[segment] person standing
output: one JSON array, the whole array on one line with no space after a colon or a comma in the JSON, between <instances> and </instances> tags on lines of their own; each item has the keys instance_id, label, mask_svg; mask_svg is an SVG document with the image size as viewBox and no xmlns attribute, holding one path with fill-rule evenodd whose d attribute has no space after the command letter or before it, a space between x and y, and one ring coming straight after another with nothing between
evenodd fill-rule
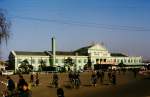
<instances>
[{"instance_id":1,"label":"person standing","mask_svg":"<svg viewBox=\"0 0 150 97\"><path fill-rule=\"evenodd\" d=\"M108 72L108 81L111 82L111 80L112 74L110 70Z\"/></svg>"},{"instance_id":2,"label":"person standing","mask_svg":"<svg viewBox=\"0 0 150 97\"><path fill-rule=\"evenodd\" d=\"M23 86L26 82L22 75L19 75L19 80L17 86L19 92L23 90Z\"/></svg>"},{"instance_id":3,"label":"person standing","mask_svg":"<svg viewBox=\"0 0 150 97\"><path fill-rule=\"evenodd\" d=\"M30 80L31 86L35 86L35 83L33 74L30 75Z\"/></svg>"},{"instance_id":4,"label":"person standing","mask_svg":"<svg viewBox=\"0 0 150 97\"><path fill-rule=\"evenodd\" d=\"M75 72L74 77L74 88L79 88L80 86L80 80L79 76L80 76L78 72Z\"/></svg>"},{"instance_id":5,"label":"person standing","mask_svg":"<svg viewBox=\"0 0 150 97\"><path fill-rule=\"evenodd\" d=\"M135 79L137 76L137 70L135 69L133 69L134 77Z\"/></svg>"},{"instance_id":6,"label":"person standing","mask_svg":"<svg viewBox=\"0 0 150 97\"><path fill-rule=\"evenodd\" d=\"M25 82L23 85L21 93L20 91L18 96L21 97L32 97L32 93L30 89L28 88L28 84Z\"/></svg>"},{"instance_id":7,"label":"person standing","mask_svg":"<svg viewBox=\"0 0 150 97\"><path fill-rule=\"evenodd\" d=\"M100 73L101 76L100 79L101 84L103 84L104 80L104 76L105 76L103 69Z\"/></svg>"},{"instance_id":8,"label":"person standing","mask_svg":"<svg viewBox=\"0 0 150 97\"><path fill-rule=\"evenodd\" d=\"M99 71L96 72L97 80L99 80L101 76Z\"/></svg>"},{"instance_id":9,"label":"person standing","mask_svg":"<svg viewBox=\"0 0 150 97\"><path fill-rule=\"evenodd\" d=\"M64 97L64 92L62 88L58 88L57 91L57 97Z\"/></svg>"},{"instance_id":10,"label":"person standing","mask_svg":"<svg viewBox=\"0 0 150 97\"><path fill-rule=\"evenodd\" d=\"M91 76L91 78L92 86L96 86L97 78L95 72L93 72Z\"/></svg>"},{"instance_id":11,"label":"person standing","mask_svg":"<svg viewBox=\"0 0 150 97\"><path fill-rule=\"evenodd\" d=\"M35 82L37 87L39 84L39 77L38 73L36 73L36 77Z\"/></svg>"},{"instance_id":12,"label":"person standing","mask_svg":"<svg viewBox=\"0 0 150 97\"><path fill-rule=\"evenodd\" d=\"M115 71L112 75L112 84L115 85L116 85L116 75Z\"/></svg>"},{"instance_id":13,"label":"person standing","mask_svg":"<svg viewBox=\"0 0 150 97\"><path fill-rule=\"evenodd\" d=\"M59 80L57 73L54 73L53 76L53 83L56 89L58 86L58 78Z\"/></svg>"},{"instance_id":14,"label":"person standing","mask_svg":"<svg viewBox=\"0 0 150 97\"><path fill-rule=\"evenodd\" d=\"M12 78L8 76L8 78L7 76L8 81L7 85L8 84L7 86L8 94L10 97L13 96L15 88L15 84L13 80L11 79Z\"/></svg>"}]
</instances>

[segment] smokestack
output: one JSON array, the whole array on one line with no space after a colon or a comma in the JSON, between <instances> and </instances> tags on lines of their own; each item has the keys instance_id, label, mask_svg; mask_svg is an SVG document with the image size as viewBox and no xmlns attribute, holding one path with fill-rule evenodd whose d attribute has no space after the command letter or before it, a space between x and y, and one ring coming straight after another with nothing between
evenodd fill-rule
<instances>
[{"instance_id":1,"label":"smokestack","mask_svg":"<svg viewBox=\"0 0 150 97\"><path fill-rule=\"evenodd\" d=\"M52 37L52 66L55 66L56 54L56 48L55 37Z\"/></svg>"}]
</instances>

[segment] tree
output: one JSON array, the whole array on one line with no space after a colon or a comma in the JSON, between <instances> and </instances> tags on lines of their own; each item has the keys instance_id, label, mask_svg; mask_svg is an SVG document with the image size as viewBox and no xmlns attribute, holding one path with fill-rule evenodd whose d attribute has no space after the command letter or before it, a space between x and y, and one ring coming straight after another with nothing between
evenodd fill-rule
<instances>
[{"instance_id":1,"label":"tree","mask_svg":"<svg viewBox=\"0 0 150 97\"><path fill-rule=\"evenodd\" d=\"M87 66L88 69L91 69L92 63L90 57L88 57Z\"/></svg>"},{"instance_id":2,"label":"tree","mask_svg":"<svg viewBox=\"0 0 150 97\"><path fill-rule=\"evenodd\" d=\"M70 68L71 67L74 65L73 59L70 57L68 57L68 58L64 60L65 66L66 68L67 66L69 72Z\"/></svg>"},{"instance_id":3,"label":"tree","mask_svg":"<svg viewBox=\"0 0 150 97\"><path fill-rule=\"evenodd\" d=\"M10 34L9 31L10 33L9 29L10 31L10 24L11 26L10 21L9 22L7 18L6 18L4 10L0 9L0 43L1 45L2 41L6 41L6 45Z\"/></svg>"},{"instance_id":4,"label":"tree","mask_svg":"<svg viewBox=\"0 0 150 97\"><path fill-rule=\"evenodd\" d=\"M45 61L42 59L40 60L39 71L42 71L46 69L46 61Z\"/></svg>"},{"instance_id":5,"label":"tree","mask_svg":"<svg viewBox=\"0 0 150 97\"><path fill-rule=\"evenodd\" d=\"M28 73L32 71L33 70L33 66L29 64L28 60L26 59L22 61L20 66L19 67L19 71L22 73Z\"/></svg>"},{"instance_id":6,"label":"tree","mask_svg":"<svg viewBox=\"0 0 150 97\"><path fill-rule=\"evenodd\" d=\"M121 61L118 65L122 70L124 66L125 68L125 65L122 60Z\"/></svg>"}]
</instances>

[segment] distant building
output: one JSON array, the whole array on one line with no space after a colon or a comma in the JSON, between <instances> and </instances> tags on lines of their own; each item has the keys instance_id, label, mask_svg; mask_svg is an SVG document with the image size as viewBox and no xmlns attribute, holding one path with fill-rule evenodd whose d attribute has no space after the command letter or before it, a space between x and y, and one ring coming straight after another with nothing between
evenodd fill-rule
<instances>
[{"instance_id":1,"label":"distant building","mask_svg":"<svg viewBox=\"0 0 150 97\"><path fill-rule=\"evenodd\" d=\"M54 65L56 67L63 67L65 63L64 64L64 60L68 58L72 58L73 61L75 65L77 70L82 69L83 69L86 64L87 64L89 58L93 67L95 63L96 64L108 64L117 65L122 62L127 65L141 65L142 63L142 57L139 57L129 56L119 53L110 53L103 45L99 44L94 44L86 47L83 47L74 51L70 52L62 51L54 51L56 52L50 51L37 52L27 51L11 51L9 57L9 58L11 65L14 65L15 69L16 70L17 70L23 60L28 60L29 64L33 65L35 71L38 70L39 66L40 64L41 66L41 60L48 66ZM54 64L51 62L53 58L53 54L55 54L55 60Z\"/></svg>"},{"instance_id":2,"label":"distant building","mask_svg":"<svg viewBox=\"0 0 150 97\"><path fill-rule=\"evenodd\" d=\"M5 61L1 61L0 59L0 71L1 71L5 70L6 66L6 62Z\"/></svg>"}]
</instances>

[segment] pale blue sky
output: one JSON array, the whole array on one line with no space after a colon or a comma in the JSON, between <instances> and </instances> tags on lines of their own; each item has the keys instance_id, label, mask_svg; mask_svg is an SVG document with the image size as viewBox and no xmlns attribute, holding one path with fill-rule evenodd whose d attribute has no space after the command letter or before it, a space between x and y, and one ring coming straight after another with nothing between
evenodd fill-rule
<instances>
[{"instance_id":1,"label":"pale blue sky","mask_svg":"<svg viewBox=\"0 0 150 97\"><path fill-rule=\"evenodd\" d=\"M92 42L98 42L101 43L102 41L111 52L122 52L130 55L137 56L142 56L145 58L150 59L150 47L149 43L150 33L150 0L0 0L0 8L7 10L7 17L11 20L12 24L11 31L11 37L9 41L7 46L3 44L2 51L2 57L7 58L10 51L13 50L41 51L50 49L51 40L50 42L51 34L49 33L53 32L56 38L57 46L57 50L65 50L69 51L74 50L81 47L89 45Z\"/></svg>"}]
</instances>

